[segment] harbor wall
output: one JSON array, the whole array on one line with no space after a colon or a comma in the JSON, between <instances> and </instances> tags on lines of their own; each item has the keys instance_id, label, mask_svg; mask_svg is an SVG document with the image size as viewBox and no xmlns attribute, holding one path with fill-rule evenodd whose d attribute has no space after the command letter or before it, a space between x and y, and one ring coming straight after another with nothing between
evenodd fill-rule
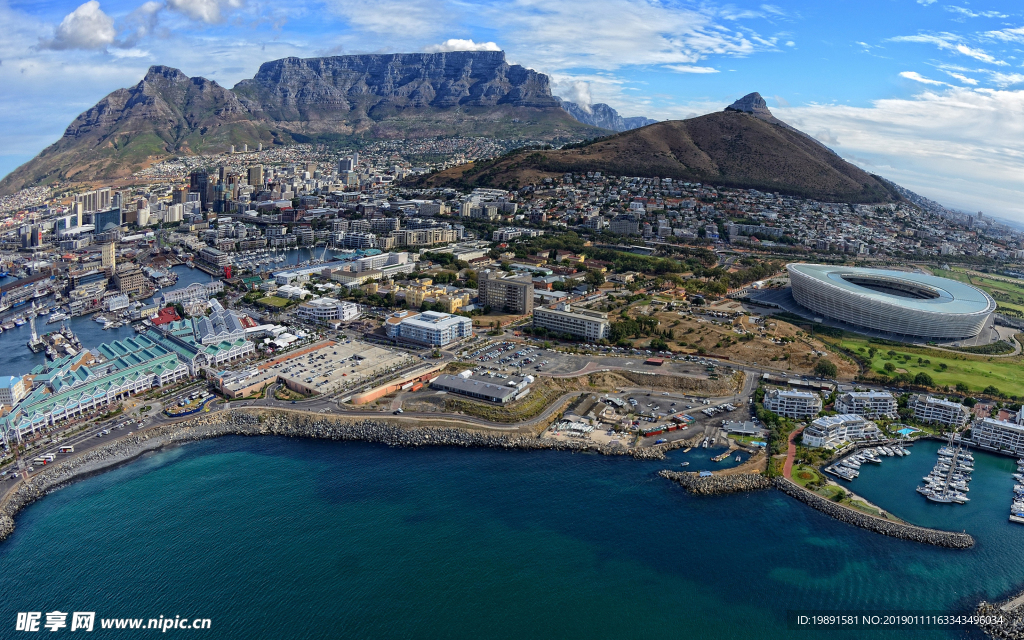
<instances>
[{"instance_id":1,"label":"harbor wall","mask_svg":"<svg viewBox=\"0 0 1024 640\"><path fill-rule=\"evenodd\" d=\"M862 513L835 503L798 485L790 480L778 476L772 481L776 489L839 521L866 529L886 536L949 548L966 549L974 546L974 539L969 534L943 531L894 522Z\"/></svg>"},{"instance_id":2,"label":"harbor wall","mask_svg":"<svg viewBox=\"0 0 1024 640\"><path fill-rule=\"evenodd\" d=\"M771 487L771 480L759 473L740 473L729 475L716 475L701 477L696 472L678 472L666 470L661 470L658 475L677 483L690 493L697 495L711 495L763 490Z\"/></svg>"}]
</instances>

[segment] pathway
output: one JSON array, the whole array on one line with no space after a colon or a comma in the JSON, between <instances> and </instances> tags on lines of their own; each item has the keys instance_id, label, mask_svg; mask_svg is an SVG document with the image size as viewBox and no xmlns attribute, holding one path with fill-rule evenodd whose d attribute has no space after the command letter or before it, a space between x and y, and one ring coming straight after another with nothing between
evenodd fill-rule
<instances>
[{"instance_id":1,"label":"pathway","mask_svg":"<svg viewBox=\"0 0 1024 640\"><path fill-rule=\"evenodd\" d=\"M787 455L783 471L783 476L788 479L791 479L792 466L794 462L796 450L795 438L802 433L803 428L802 427L793 431L789 436L788 443Z\"/></svg>"}]
</instances>

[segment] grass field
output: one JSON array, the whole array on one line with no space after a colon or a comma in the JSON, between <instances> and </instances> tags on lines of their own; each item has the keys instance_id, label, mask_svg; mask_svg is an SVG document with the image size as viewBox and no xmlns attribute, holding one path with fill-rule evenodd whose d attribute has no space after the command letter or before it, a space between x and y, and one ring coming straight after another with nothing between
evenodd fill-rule
<instances>
[{"instance_id":1,"label":"grass field","mask_svg":"<svg viewBox=\"0 0 1024 640\"><path fill-rule=\"evenodd\" d=\"M958 270L952 271L935 270L936 275L938 275L973 285L987 292L997 301L1000 311L1005 312L1009 311L1009 315L1016 315L1024 317L1024 282L1015 282L1014 279L1003 276L993 277L978 273Z\"/></svg>"},{"instance_id":2,"label":"grass field","mask_svg":"<svg viewBox=\"0 0 1024 640\"><path fill-rule=\"evenodd\" d=\"M262 298L257 301L260 304L277 308L282 308L286 307L289 301L286 299L275 296L267 296L269 297Z\"/></svg>"},{"instance_id":3,"label":"grass field","mask_svg":"<svg viewBox=\"0 0 1024 640\"><path fill-rule=\"evenodd\" d=\"M867 361L871 346L877 350L874 358L869 360L871 369L880 374L884 373L884 363L891 362L899 369L905 369L911 376L923 371L931 376L936 385L954 387L959 383L966 384L971 391L981 391L990 385L1009 395L1024 395L1024 361L1019 357L1007 358L961 355L922 347L881 345L869 343L866 338L846 337L841 340L842 346L856 353ZM918 358L929 360L931 364L917 363ZM909 362L904 362L903 355L911 356ZM897 354L891 358L887 354L891 350ZM942 363L946 365L945 371L941 367Z\"/></svg>"}]
</instances>

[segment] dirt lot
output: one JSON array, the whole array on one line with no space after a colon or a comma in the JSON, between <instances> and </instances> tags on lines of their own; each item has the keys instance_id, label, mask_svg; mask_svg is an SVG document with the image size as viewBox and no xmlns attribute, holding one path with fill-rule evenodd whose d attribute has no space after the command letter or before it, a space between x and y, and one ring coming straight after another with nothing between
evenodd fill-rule
<instances>
[{"instance_id":1,"label":"dirt lot","mask_svg":"<svg viewBox=\"0 0 1024 640\"><path fill-rule=\"evenodd\" d=\"M672 349L687 352L698 352L702 350L709 355L722 355L738 363L782 369L799 374L809 374L823 356L837 365L840 379L852 379L859 371L856 364L831 351L819 340L811 338L793 324L767 317L762 324L754 324L752 316L740 316L734 319L662 311L653 314L660 321L659 330L671 330L671 339L665 338ZM634 340L636 346L646 345L648 340Z\"/></svg>"}]
</instances>

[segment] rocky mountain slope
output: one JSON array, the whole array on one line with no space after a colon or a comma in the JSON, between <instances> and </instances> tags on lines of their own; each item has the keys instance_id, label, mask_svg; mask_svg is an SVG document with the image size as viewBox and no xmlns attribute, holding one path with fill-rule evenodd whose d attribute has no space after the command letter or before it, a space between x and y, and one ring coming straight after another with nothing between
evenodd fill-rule
<instances>
[{"instance_id":1,"label":"rocky mountain slope","mask_svg":"<svg viewBox=\"0 0 1024 640\"><path fill-rule=\"evenodd\" d=\"M451 52L428 54L357 55L306 59L288 58L263 64L253 79L240 82L231 91L203 78L190 78L174 68L152 67L138 86L115 91L77 118L68 128L62 138L0 182L0 193L9 193L25 187L61 179L88 181L124 177L151 162L180 154L225 151L230 145L287 143L293 140L336 140L352 137L385 138L472 135L557 141L580 140L605 132L570 117L551 94L548 77L521 66L508 64L502 52Z\"/></svg>"},{"instance_id":2,"label":"rocky mountain slope","mask_svg":"<svg viewBox=\"0 0 1024 640\"><path fill-rule=\"evenodd\" d=\"M501 185L523 185L568 172L602 171L609 174L648 177L663 177L728 187L753 188L828 201L858 203L891 201L897 197L884 182L847 162L816 140L775 118L757 93L742 98L723 111L685 120L666 121L599 139L571 148L552 150L524 150L494 160L456 167L421 179L423 184L474 186Z\"/></svg>"},{"instance_id":3,"label":"rocky mountain slope","mask_svg":"<svg viewBox=\"0 0 1024 640\"><path fill-rule=\"evenodd\" d=\"M561 107L574 118L582 123L618 132L627 131L656 123L658 121L641 116L635 117L622 117L615 109L604 103L593 104L586 107L570 101L560 100Z\"/></svg>"}]
</instances>

